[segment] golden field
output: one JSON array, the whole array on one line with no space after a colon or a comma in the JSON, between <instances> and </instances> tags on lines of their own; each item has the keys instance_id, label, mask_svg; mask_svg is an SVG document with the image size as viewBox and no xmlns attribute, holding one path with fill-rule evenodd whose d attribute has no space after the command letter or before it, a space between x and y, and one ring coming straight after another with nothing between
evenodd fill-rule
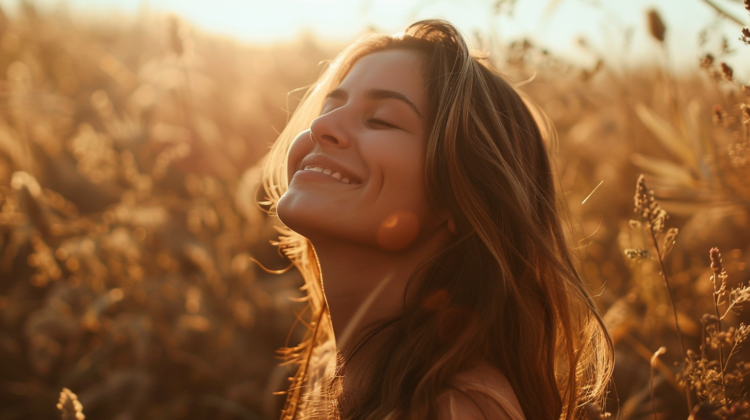
<instances>
[{"instance_id":1,"label":"golden field","mask_svg":"<svg viewBox=\"0 0 750 420\"><path fill-rule=\"evenodd\" d=\"M286 93L313 83L322 68L318 63L334 56L338 49L306 38L284 45L254 47L200 33L175 19L145 17L122 23L80 23L61 14L45 14L26 4L18 17L0 17L0 419L74 418L81 406L88 419L276 419L289 372L275 357L275 351L303 333L292 329L300 304L300 278L294 273L266 274L253 259L274 270L288 265L269 242L277 236L275 224L256 204L259 163L302 93ZM492 61L515 81L535 79L522 87L548 114L560 135L553 152L560 183L571 213L571 242L580 256L580 265L612 334L616 348L616 369L606 410L621 419L687 419L689 405L701 407L693 418L750 418L750 354L744 350L749 311L740 311L750 292L742 286L750 276L750 92L722 61L731 52L719 49L677 77L657 65L626 70L610 68L605 61L589 69L571 64L525 41L492 47ZM664 35L658 15L650 16L654 45L661 45ZM645 174L635 203L636 181Z\"/></svg>"}]
</instances>

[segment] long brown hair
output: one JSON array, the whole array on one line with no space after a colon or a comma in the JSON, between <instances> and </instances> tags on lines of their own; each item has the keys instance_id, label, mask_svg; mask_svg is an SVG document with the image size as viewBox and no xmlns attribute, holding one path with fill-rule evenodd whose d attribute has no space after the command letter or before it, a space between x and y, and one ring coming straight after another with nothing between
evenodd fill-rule
<instances>
[{"instance_id":1,"label":"long brown hair","mask_svg":"<svg viewBox=\"0 0 750 420\"><path fill-rule=\"evenodd\" d=\"M561 210L545 142L552 132L543 114L484 60L473 56L460 33L446 21L432 20L415 23L400 35L366 35L339 55L309 91L269 154L263 185L273 209L287 187L286 158L291 141L319 115L324 96L337 85L361 56L388 49L410 49L421 53L430 106L425 153L427 183L432 204L452 211L457 229L456 239L442 252L423 265L419 282L412 281L402 315L370 333L383 334L385 345L371 364L372 380L354 395L337 395L318 367L334 341L314 249L307 240L288 230L278 243L305 277L311 316L309 335L301 345L284 350L284 355L300 366L288 393L282 419L309 418L317 415L357 419L382 419L388 417L423 419L436 418L436 401L454 375L482 360L494 366L508 378L527 419L571 419L581 417L583 404L602 398L612 368L612 345L601 319L575 267L560 220Z\"/></svg>"}]
</instances>

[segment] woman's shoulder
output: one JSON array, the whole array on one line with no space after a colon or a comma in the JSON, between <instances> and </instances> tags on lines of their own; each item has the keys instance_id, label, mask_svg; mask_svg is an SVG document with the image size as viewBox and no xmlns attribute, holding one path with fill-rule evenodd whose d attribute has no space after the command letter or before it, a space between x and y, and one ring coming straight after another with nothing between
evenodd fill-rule
<instances>
[{"instance_id":1,"label":"woman's shoulder","mask_svg":"<svg viewBox=\"0 0 750 420\"><path fill-rule=\"evenodd\" d=\"M438 400L439 420L455 420L459 419L478 420L490 419L507 420L524 420L521 407L509 382L499 370L488 363L483 362L472 368L461 372L455 375L450 382L450 387L439 396Z\"/></svg>"}]
</instances>

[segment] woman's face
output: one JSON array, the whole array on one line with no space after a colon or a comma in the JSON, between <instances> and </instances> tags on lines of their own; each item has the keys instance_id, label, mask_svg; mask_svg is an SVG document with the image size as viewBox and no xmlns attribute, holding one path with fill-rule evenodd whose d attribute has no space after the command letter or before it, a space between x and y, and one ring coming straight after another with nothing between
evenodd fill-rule
<instances>
[{"instance_id":1,"label":"woman's face","mask_svg":"<svg viewBox=\"0 0 750 420\"><path fill-rule=\"evenodd\" d=\"M427 104L427 94L423 80L419 53L407 50L391 50L373 53L362 58L357 62L339 86L328 94L319 117L313 121L309 131L302 132L292 143L288 162L289 188L278 203L278 215L286 225L316 243L316 239L336 239L393 251L403 249L432 236L435 230L445 226L448 213L431 208L427 198L424 157Z\"/></svg>"}]
</instances>

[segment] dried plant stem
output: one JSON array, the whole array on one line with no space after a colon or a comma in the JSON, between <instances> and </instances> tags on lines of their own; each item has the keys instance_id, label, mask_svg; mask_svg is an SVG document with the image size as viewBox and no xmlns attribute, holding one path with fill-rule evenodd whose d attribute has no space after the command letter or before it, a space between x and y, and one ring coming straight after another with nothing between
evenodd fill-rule
<instances>
[{"instance_id":1,"label":"dried plant stem","mask_svg":"<svg viewBox=\"0 0 750 420\"><path fill-rule=\"evenodd\" d=\"M623 341L627 343L641 357L648 362L650 362L653 355L651 351L642 343L630 334L623 335ZM662 376L676 391L681 392L685 389L680 385L670 368L664 364L658 357L656 360L655 368L658 369Z\"/></svg>"},{"instance_id":2,"label":"dried plant stem","mask_svg":"<svg viewBox=\"0 0 750 420\"><path fill-rule=\"evenodd\" d=\"M733 307L735 306L736 302L732 302L734 301L730 302L729 303L729 304L723 315L722 314L719 318L719 321L723 320L730 312ZM718 317L718 314L717 315Z\"/></svg>"},{"instance_id":3,"label":"dried plant stem","mask_svg":"<svg viewBox=\"0 0 750 420\"><path fill-rule=\"evenodd\" d=\"M663 277L667 287L671 305L673 310L674 320L680 346L683 358L687 358L687 354L683 342L683 335L678 320L678 316L672 289L669 280L663 260L663 256L659 247L658 242L652 228L648 228L654 246L656 250L658 259ZM686 383L685 389L689 413L692 409L692 399L691 399L689 383Z\"/></svg>"},{"instance_id":4,"label":"dried plant stem","mask_svg":"<svg viewBox=\"0 0 750 420\"><path fill-rule=\"evenodd\" d=\"M652 409L654 420L658 420L658 415L656 409L654 394L654 373L660 356L666 352L666 348L662 346L651 356L650 363L651 366L650 371L649 388L650 392Z\"/></svg>"},{"instance_id":5,"label":"dried plant stem","mask_svg":"<svg viewBox=\"0 0 750 420\"><path fill-rule=\"evenodd\" d=\"M672 289L669 280L663 261L662 253L658 245L658 242L653 231L650 231L651 239L652 237L653 244L656 250L658 259L663 277L665 281L668 291L673 312L674 320L682 353L684 357L688 357L683 343L683 336L678 320L678 316Z\"/></svg>"},{"instance_id":6,"label":"dried plant stem","mask_svg":"<svg viewBox=\"0 0 750 420\"><path fill-rule=\"evenodd\" d=\"M738 345L737 341L735 341L729 354L728 355L724 365L722 368L722 380L724 380L724 372L728 366L729 365L729 361L733 355L735 355L738 351ZM726 385L724 384L723 384L725 388L726 389ZM726 397L726 390L725 391L725 399Z\"/></svg>"},{"instance_id":7,"label":"dried plant stem","mask_svg":"<svg viewBox=\"0 0 750 420\"><path fill-rule=\"evenodd\" d=\"M724 406L727 406L726 388L725 369L726 368L724 360L723 350L723 346L721 342L719 344L719 363L721 376L723 396L723 400ZM715 311L717 318L717 322L718 332L721 333L722 331L721 321L722 317L720 315L718 305L719 296L714 292L714 305Z\"/></svg>"},{"instance_id":8,"label":"dried plant stem","mask_svg":"<svg viewBox=\"0 0 750 420\"><path fill-rule=\"evenodd\" d=\"M712 0L702 0L720 14L738 24L742 26L746 25L746 23L741 21L740 19L726 11Z\"/></svg>"}]
</instances>

